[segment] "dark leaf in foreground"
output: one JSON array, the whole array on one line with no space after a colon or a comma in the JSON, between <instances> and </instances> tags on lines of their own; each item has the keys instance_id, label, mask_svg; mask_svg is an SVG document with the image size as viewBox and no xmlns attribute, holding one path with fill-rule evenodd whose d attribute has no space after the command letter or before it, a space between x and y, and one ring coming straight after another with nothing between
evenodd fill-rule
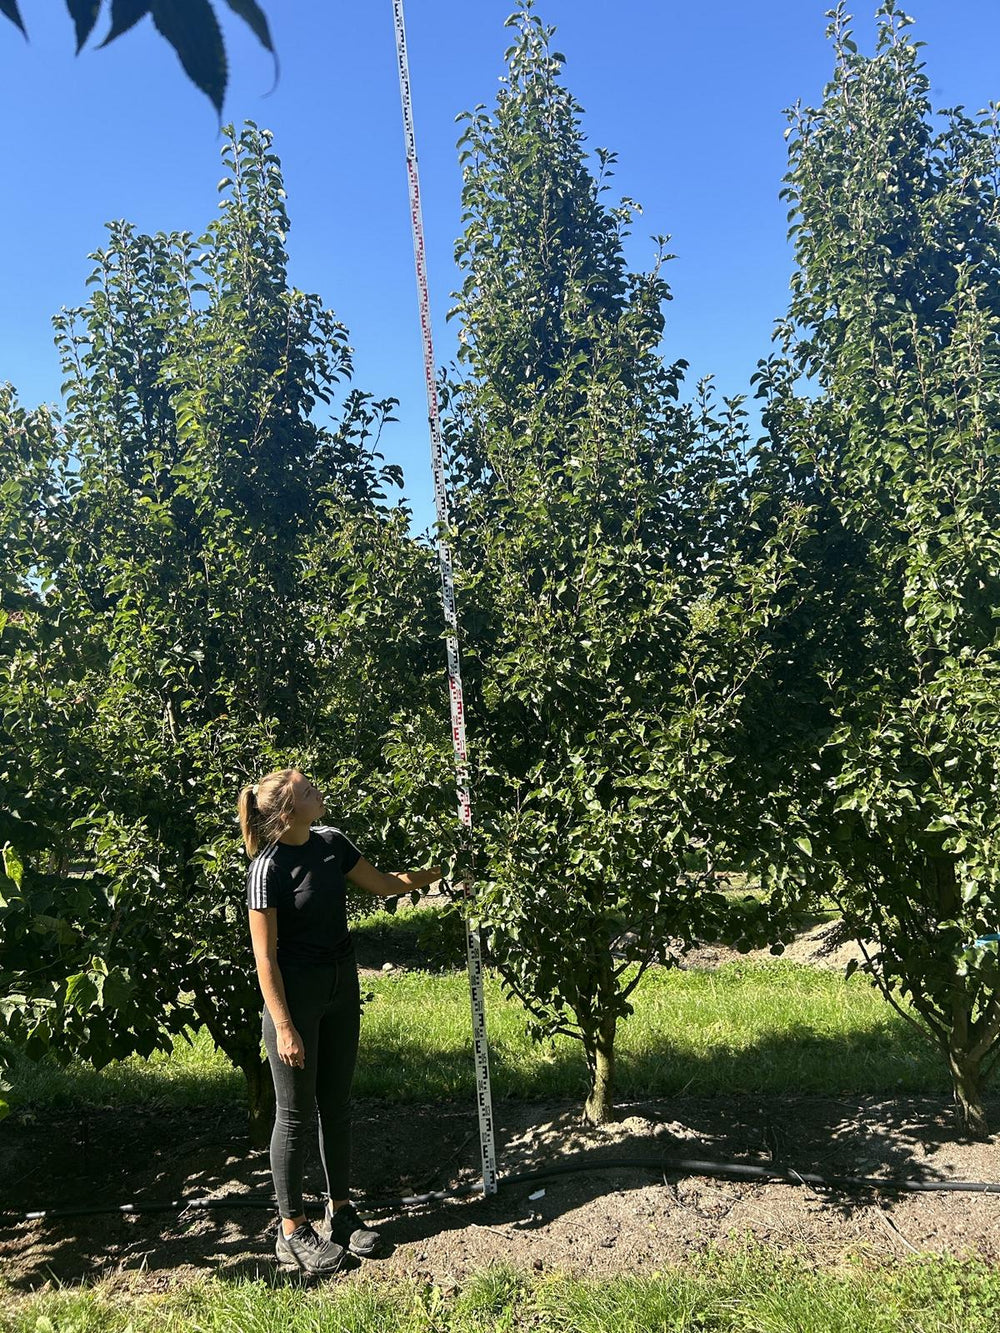
<instances>
[{"instance_id":1,"label":"dark leaf in foreground","mask_svg":"<svg viewBox=\"0 0 1000 1333\"><path fill-rule=\"evenodd\" d=\"M99 13L101 0L66 0L68 10L74 22L77 42L76 46L77 54L81 50L91 33Z\"/></svg>"},{"instance_id":2,"label":"dark leaf in foreground","mask_svg":"<svg viewBox=\"0 0 1000 1333\"><path fill-rule=\"evenodd\" d=\"M129 30L150 12L150 0L112 0L112 24L109 33L101 44L103 48Z\"/></svg>"},{"instance_id":3,"label":"dark leaf in foreground","mask_svg":"<svg viewBox=\"0 0 1000 1333\"><path fill-rule=\"evenodd\" d=\"M17 4L17 0L0 0L0 12L9 19L26 35L26 31Z\"/></svg>"},{"instance_id":4,"label":"dark leaf in foreground","mask_svg":"<svg viewBox=\"0 0 1000 1333\"><path fill-rule=\"evenodd\" d=\"M225 0L230 8L248 24L261 43L268 51L273 53L274 49L266 16L255 0Z\"/></svg>"},{"instance_id":5,"label":"dark leaf in foreground","mask_svg":"<svg viewBox=\"0 0 1000 1333\"><path fill-rule=\"evenodd\" d=\"M227 63L221 31L216 17L208 0L153 0L151 10L156 27L173 47L192 82L209 97L217 111L221 113L227 82Z\"/></svg>"}]
</instances>

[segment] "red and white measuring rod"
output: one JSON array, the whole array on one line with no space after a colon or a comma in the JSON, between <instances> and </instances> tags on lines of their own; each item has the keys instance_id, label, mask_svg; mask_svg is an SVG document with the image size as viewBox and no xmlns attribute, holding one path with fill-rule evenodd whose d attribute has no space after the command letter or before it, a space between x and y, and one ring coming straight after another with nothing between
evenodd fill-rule
<instances>
[{"instance_id":1,"label":"red and white measuring rod","mask_svg":"<svg viewBox=\"0 0 1000 1333\"><path fill-rule=\"evenodd\" d=\"M459 818L465 828L472 829L470 788L452 556L446 537L449 527L449 513L444 471L442 438L437 393L420 192L402 0L393 0L393 6L404 129L411 219L422 337L436 514L438 523L437 549L447 635L446 651ZM469 912L473 898L473 883L467 878L462 885L466 908L466 935L484 1195L494 1194L497 1187L494 1131L479 931L470 923Z\"/></svg>"}]
</instances>

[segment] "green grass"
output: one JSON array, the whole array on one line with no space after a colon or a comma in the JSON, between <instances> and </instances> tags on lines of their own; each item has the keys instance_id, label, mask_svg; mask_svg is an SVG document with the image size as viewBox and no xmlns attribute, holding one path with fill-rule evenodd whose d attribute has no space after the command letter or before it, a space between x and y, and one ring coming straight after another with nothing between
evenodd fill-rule
<instances>
[{"instance_id":1,"label":"green grass","mask_svg":"<svg viewBox=\"0 0 1000 1333\"><path fill-rule=\"evenodd\" d=\"M947 1077L933 1053L865 982L778 960L768 964L731 964L714 971L651 973L635 994L636 1013L620 1026L617 1048L617 1084L619 1096L783 1091L844 1092L920 1091L947 1088ZM406 1101L472 1095L467 984L464 977L406 973L377 979L365 1020L364 1049L357 1087L359 1094ZM529 1039L522 1006L503 997L498 979L487 976L486 995L492 1071L497 1095L527 1098L580 1095L584 1090L584 1068L579 1044L566 1037L538 1046Z\"/></svg>"},{"instance_id":2,"label":"green grass","mask_svg":"<svg viewBox=\"0 0 1000 1333\"><path fill-rule=\"evenodd\" d=\"M216 1048L205 1029L175 1038L172 1052L156 1052L147 1059L136 1056L122 1061L114 1061L99 1071L76 1061L63 1068L51 1057L34 1062L20 1056L13 1056L8 1075L13 1091L8 1097L13 1107L69 1107L79 1105L109 1105L167 1107L231 1104L235 1100L244 1100L243 1077Z\"/></svg>"},{"instance_id":3,"label":"green grass","mask_svg":"<svg viewBox=\"0 0 1000 1333\"><path fill-rule=\"evenodd\" d=\"M739 962L711 971L654 971L645 978L635 994L636 1013L619 1027L617 1087L619 1097L746 1092L880 1093L943 1091L949 1086L944 1063L862 978L845 981L840 975L781 960L764 963ZM435 974L413 971L366 978L363 989L374 995L364 1011L362 1049L355 1088L358 1097L427 1102L473 1095L468 988L464 973ZM193 1035L193 1046L179 1037L173 1054L119 1061L98 1072L83 1066L17 1060L12 1071L15 1106L138 1105L169 1107L231 1103L243 1098L242 1080L203 1032ZM504 998L498 977L486 974L486 996L495 1096L526 1098L578 1097L586 1090L580 1045L565 1037L538 1046L528 1037L526 1014L518 1002Z\"/></svg>"},{"instance_id":4,"label":"green grass","mask_svg":"<svg viewBox=\"0 0 1000 1333\"><path fill-rule=\"evenodd\" d=\"M598 1282L528 1275L500 1267L483 1271L456 1291L399 1282L326 1283L310 1289L255 1281L227 1282L211 1279L162 1294L126 1294L119 1285L66 1290L25 1297L0 1288L0 1328L5 1333L257 1333L520 1333L733 1333L995 1333L1000 1302L1000 1272L984 1262L931 1258L880 1266L858 1259L828 1271L817 1271L803 1258L751 1247L729 1255L710 1254L648 1276L622 1276Z\"/></svg>"}]
</instances>

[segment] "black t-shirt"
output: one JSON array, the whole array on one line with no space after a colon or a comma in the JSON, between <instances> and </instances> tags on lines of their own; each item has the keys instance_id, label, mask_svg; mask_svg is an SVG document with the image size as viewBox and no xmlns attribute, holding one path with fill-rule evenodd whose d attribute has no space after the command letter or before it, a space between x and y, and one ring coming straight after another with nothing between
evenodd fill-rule
<instances>
[{"instance_id":1,"label":"black t-shirt","mask_svg":"<svg viewBox=\"0 0 1000 1333\"><path fill-rule=\"evenodd\" d=\"M326 964L349 957L353 948L347 922L345 874L353 868L362 854L342 832L332 827L313 827L308 840L300 846L277 842L263 849L250 863L247 879L247 901L249 909L277 909L277 964L293 963Z\"/></svg>"}]
</instances>

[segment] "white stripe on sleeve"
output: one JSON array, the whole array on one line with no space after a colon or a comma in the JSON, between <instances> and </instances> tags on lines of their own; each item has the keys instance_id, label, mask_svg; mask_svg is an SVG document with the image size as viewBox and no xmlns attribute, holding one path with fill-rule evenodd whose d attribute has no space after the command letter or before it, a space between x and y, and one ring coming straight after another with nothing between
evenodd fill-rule
<instances>
[{"instance_id":1,"label":"white stripe on sleeve","mask_svg":"<svg viewBox=\"0 0 1000 1333\"><path fill-rule=\"evenodd\" d=\"M251 867L248 901L248 907L260 910L266 910L268 905L267 900L267 879L268 871L274 859L276 848L276 843L260 853Z\"/></svg>"}]
</instances>

